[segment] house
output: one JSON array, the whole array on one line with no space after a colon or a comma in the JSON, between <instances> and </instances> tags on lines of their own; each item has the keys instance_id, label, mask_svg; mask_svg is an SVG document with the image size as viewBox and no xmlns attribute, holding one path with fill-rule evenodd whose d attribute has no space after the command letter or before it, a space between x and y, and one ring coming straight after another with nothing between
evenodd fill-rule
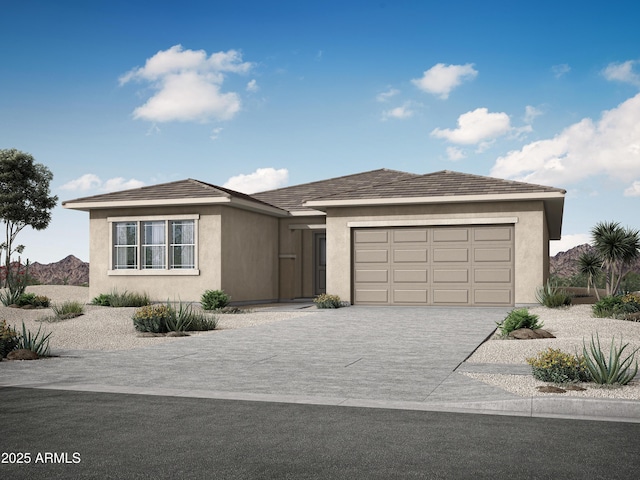
<instances>
[{"instance_id":1,"label":"house","mask_svg":"<svg viewBox=\"0 0 640 480\"><path fill-rule=\"evenodd\" d=\"M197 301L205 290L223 289L238 303L265 302L313 297L326 291L358 305L433 305L506 306L536 302L535 292L549 277L549 240L560 239L565 191L556 188L449 171L421 175L385 169L381 169L248 195L191 179L65 201L63 207L90 212L90 296L114 290L147 291L154 299Z\"/></svg>"}]
</instances>

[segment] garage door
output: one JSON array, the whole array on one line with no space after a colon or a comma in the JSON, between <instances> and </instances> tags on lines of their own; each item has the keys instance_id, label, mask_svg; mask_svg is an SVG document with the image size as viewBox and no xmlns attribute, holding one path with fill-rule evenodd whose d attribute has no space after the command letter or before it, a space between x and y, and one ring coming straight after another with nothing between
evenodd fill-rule
<instances>
[{"instance_id":1,"label":"garage door","mask_svg":"<svg viewBox=\"0 0 640 480\"><path fill-rule=\"evenodd\" d=\"M399 305L463 305L492 306L513 305L514 277L514 225L497 225L493 226L469 226L409 228L365 228L353 230L353 264L354 304Z\"/></svg>"}]
</instances>

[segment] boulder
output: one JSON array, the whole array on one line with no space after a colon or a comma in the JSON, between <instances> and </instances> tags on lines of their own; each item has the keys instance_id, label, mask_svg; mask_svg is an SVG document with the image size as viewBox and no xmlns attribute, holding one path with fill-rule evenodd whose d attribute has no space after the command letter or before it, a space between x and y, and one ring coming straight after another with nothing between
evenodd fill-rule
<instances>
[{"instance_id":1,"label":"boulder","mask_svg":"<svg viewBox=\"0 0 640 480\"><path fill-rule=\"evenodd\" d=\"M26 349L19 349L11 351L6 358L9 360L35 360L40 358L36 353L30 350Z\"/></svg>"},{"instance_id":2,"label":"boulder","mask_svg":"<svg viewBox=\"0 0 640 480\"><path fill-rule=\"evenodd\" d=\"M542 329L537 329L533 330L528 328L522 328L513 331L508 334L509 338L526 340L529 339L552 338L557 338L547 331Z\"/></svg>"},{"instance_id":3,"label":"boulder","mask_svg":"<svg viewBox=\"0 0 640 480\"><path fill-rule=\"evenodd\" d=\"M577 391L586 391L587 389L577 385L568 385L564 387L566 389L564 390Z\"/></svg>"}]
</instances>

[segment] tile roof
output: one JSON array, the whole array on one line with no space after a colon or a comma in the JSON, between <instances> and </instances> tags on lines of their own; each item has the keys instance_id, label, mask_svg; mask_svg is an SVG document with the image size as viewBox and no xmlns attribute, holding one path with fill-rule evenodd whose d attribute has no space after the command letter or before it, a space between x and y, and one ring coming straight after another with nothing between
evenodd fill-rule
<instances>
[{"instance_id":1,"label":"tile roof","mask_svg":"<svg viewBox=\"0 0 640 480\"><path fill-rule=\"evenodd\" d=\"M302 211L310 209L303 206L305 201L322 196L347 194L354 190L380 184L415 178L421 176L411 173L387 169L379 169L366 172L339 177L257 193L252 194L252 197L289 211Z\"/></svg>"},{"instance_id":2,"label":"tile roof","mask_svg":"<svg viewBox=\"0 0 640 480\"><path fill-rule=\"evenodd\" d=\"M352 189L348 189L328 195L321 195L309 200L313 202L349 200L430 197L481 195L519 194L536 193L567 193L561 189L539 185L444 170L424 175L414 175L385 183L372 184Z\"/></svg>"},{"instance_id":3,"label":"tile roof","mask_svg":"<svg viewBox=\"0 0 640 480\"><path fill-rule=\"evenodd\" d=\"M271 205L243 193L197 180L191 179L177 181L155 185L79 198L63 202L63 206L84 203L155 201L165 201L191 199L195 200L209 198L236 198L271 207Z\"/></svg>"}]
</instances>

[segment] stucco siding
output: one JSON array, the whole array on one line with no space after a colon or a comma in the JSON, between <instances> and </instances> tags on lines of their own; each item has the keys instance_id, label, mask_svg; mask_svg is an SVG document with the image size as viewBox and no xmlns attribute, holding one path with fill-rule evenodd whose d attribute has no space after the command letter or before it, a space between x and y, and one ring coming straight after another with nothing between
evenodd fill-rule
<instances>
[{"instance_id":1,"label":"stucco siding","mask_svg":"<svg viewBox=\"0 0 640 480\"><path fill-rule=\"evenodd\" d=\"M238 209L223 207L221 230L222 233L221 262L222 288L229 294L233 302L260 301L271 301L277 299L279 286L278 273L278 219L274 217Z\"/></svg>"},{"instance_id":2,"label":"stucco siding","mask_svg":"<svg viewBox=\"0 0 640 480\"><path fill-rule=\"evenodd\" d=\"M352 254L352 229L348 224L372 222L389 222L396 227L405 222L425 221L445 225L458 221L472 225L476 222L493 219L515 220L514 225L515 236L514 243L515 258L514 262L515 278L514 295L515 303L535 303L535 289L542 284L544 277L545 253L545 222L543 202L523 202L479 203L374 207L330 208L327 212L327 292L339 295L342 299L352 301L352 280L351 276Z\"/></svg>"}]
</instances>

